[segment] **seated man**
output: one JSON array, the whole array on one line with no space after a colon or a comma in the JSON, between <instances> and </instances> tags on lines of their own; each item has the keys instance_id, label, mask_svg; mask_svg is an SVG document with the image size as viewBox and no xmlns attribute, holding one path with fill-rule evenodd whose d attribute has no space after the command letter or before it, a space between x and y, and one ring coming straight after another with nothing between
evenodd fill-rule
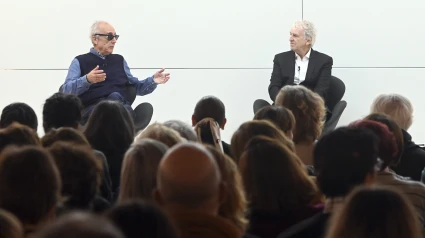
<instances>
[{"instance_id":1,"label":"seated man","mask_svg":"<svg viewBox=\"0 0 425 238\"><path fill-rule=\"evenodd\" d=\"M269 86L268 89L271 100L274 102L279 91L283 87L287 85L302 85L310 89L318 94L326 101L326 95L329 89L332 71L333 59L329 56L312 49L316 39L316 31L313 24L310 22L304 20L295 22L290 32L290 38L289 38L291 50L276 55L274 59L274 64ZM269 104L263 100L257 100L254 104L254 112Z\"/></svg>"},{"instance_id":2,"label":"seated man","mask_svg":"<svg viewBox=\"0 0 425 238\"><path fill-rule=\"evenodd\" d=\"M92 24L90 36L93 46L88 53L76 57L72 62L65 81L61 88L61 92L71 94L78 95L84 106L82 125L84 125L96 104L103 100L115 100L123 103L125 107L129 110L134 119L136 114L131 107L126 99L126 84L131 84L135 85L137 95L142 96L151 93L156 89L157 85L166 83L170 77L170 73L164 73L164 69L161 69L152 76L140 81L132 75L125 59L120 54L112 54L115 45L119 36L111 25L102 21Z\"/></svg>"}]
</instances>

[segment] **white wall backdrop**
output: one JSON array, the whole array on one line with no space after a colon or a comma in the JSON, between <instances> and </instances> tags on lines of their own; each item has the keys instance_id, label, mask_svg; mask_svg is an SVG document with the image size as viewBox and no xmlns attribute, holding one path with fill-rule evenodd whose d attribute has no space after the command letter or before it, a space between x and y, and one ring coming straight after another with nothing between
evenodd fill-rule
<instances>
[{"instance_id":1,"label":"white wall backdrop","mask_svg":"<svg viewBox=\"0 0 425 238\"><path fill-rule=\"evenodd\" d=\"M173 76L166 85L160 85L153 94L137 98L135 104L148 100L155 107L152 122L178 119L189 122L197 100L206 95L214 95L220 97L226 105L228 123L223 134L225 140L229 141L232 134L241 123L253 117L252 103L257 98L269 99L267 89L272 68L272 61L275 54L289 49L288 44L289 28L293 21L302 18L312 20L318 29L318 37L315 49L328 54L334 58L333 74L341 78L348 87L344 99L349 103L338 125L343 125L365 116L374 97L381 93L397 92L406 95L415 105L415 121L410 131L418 143L425 143L425 111L421 110L425 97L423 90L425 86L425 61L422 56L425 48L422 42L425 32L421 25L425 20L425 3L420 0L406 0L402 2L393 0L358 1L318 0L224 0L210 1L182 0L178 1L164 0L124 0L120 2L110 0L92 1L17 0L13 1L0 0L0 20L2 24L2 50L0 60L0 75L3 85L0 89L0 109L10 103L19 101L27 103L35 109L39 117L40 135L42 135L42 108L44 100L59 89L65 78L69 64L76 55L87 52L90 47L88 34L91 23L99 19L110 21L121 36L114 52L125 56L134 74L142 79L152 74L160 67L165 67Z\"/></svg>"}]
</instances>

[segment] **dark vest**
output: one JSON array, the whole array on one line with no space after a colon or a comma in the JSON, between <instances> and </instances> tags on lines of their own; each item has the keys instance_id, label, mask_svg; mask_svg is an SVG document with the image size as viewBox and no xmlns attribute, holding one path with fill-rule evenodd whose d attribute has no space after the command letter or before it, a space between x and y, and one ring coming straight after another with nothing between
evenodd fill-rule
<instances>
[{"instance_id":1,"label":"dark vest","mask_svg":"<svg viewBox=\"0 0 425 238\"><path fill-rule=\"evenodd\" d=\"M87 53L76 57L79 62L82 76L87 74L91 71L99 64L99 69L104 70L104 73L106 73L106 77L105 81L97 83L91 84L88 90L80 95L79 96L84 106L88 106L94 104L98 102L103 98L105 98L109 95L114 92L118 92L125 97L125 86L128 81L128 78L125 72L124 67L124 58L120 55L116 54L112 54L107 56L103 59L96 55L92 53Z\"/></svg>"}]
</instances>

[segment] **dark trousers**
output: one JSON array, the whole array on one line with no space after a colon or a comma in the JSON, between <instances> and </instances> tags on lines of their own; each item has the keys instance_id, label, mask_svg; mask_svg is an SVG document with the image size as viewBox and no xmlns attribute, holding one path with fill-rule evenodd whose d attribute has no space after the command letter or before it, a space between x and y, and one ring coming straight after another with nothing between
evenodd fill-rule
<instances>
[{"instance_id":1,"label":"dark trousers","mask_svg":"<svg viewBox=\"0 0 425 238\"><path fill-rule=\"evenodd\" d=\"M130 113L130 114L133 118L133 120L135 119L135 115L136 115L130 104L125 99L121 94L117 92L113 92L105 98L100 99L97 103L90 105L84 108L82 112L82 119L81 124L84 125L85 125L92 112L96 105L102 101L107 100L117 101L121 103Z\"/></svg>"}]
</instances>

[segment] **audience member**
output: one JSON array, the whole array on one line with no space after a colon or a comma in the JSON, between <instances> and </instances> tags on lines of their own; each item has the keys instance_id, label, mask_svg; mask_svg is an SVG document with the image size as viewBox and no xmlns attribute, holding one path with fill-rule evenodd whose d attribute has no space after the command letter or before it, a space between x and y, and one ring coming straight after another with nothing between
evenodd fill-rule
<instances>
[{"instance_id":1,"label":"audience member","mask_svg":"<svg viewBox=\"0 0 425 238\"><path fill-rule=\"evenodd\" d=\"M120 190L118 198L118 202L121 203L128 200L141 199L151 201L153 192L157 185L156 176L159 163L169 147L163 143L152 139L142 139L133 143L126 153L123 160L120 185Z\"/></svg>"},{"instance_id":2,"label":"audience member","mask_svg":"<svg viewBox=\"0 0 425 238\"><path fill-rule=\"evenodd\" d=\"M101 181L102 169L100 161L98 161L90 147L78 145L74 145L64 142L56 142L50 147L48 149L54 160L60 172L62 184L62 189L61 193L64 200L60 210L58 212L59 215L75 210L84 210L98 212L102 212L108 208L109 204L101 200L96 199Z\"/></svg>"},{"instance_id":3,"label":"audience member","mask_svg":"<svg viewBox=\"0 0 425 238\"><path fill-rule=\"evenodd\" d=\"M0 238L24 238L23 234L24 234L22 226L19 220L12 214L4 210L0 209Z\"/></svg>"},{"instance_id":4,"label":"audience member","mask_svg":"<svg viewBox=\"0 0 425 238\"><path fill-rule=\"evenodd\" d=\"M43 229L34 236L34 238L102 238L126 238L123 234L112 222L105 218L100 216L88 213L82 212L73 212L59 218L55 223L51 224Z\"/></svg>"},{"instance_id":5,"label":"audience member","mask_svg":"<svg viewBox=\"0 0 425 238\"><path fill-rule=\"evenodd\" d=\"M165 144L169 147L172 147L177 144L185 141L185 139L176 131L159 123L154 123L150 125L144 130L136 136L135 141L138 141L142 139L151 139L159 141Z\"/></svg>"},{"instance_id":6,"label":"audience member","mask_svg":"<svg viewBox=\"0 0 425 238\"><path fill-rule=\"evenodd\" d=\"M281 143L288 147L291 151L295 151L295 148L293 142L283 134L283 132L276 127L272 122L265 120L254 120L246 122L239 126L239 127L234 133L231 140L231 145L232 153L237 164L244 150L246 145L251 138L255 136L260 135L266 136L276 140Z\"/></svg>"},{"instance_id":7,"label":"audience member","mask_svg":"<svg viewBox=\"0 0 425 238\"><path fill-rule=\"evenodd\" d=\"M235 225L243 232L245 233L247 228L248 222L246 218L247 212L247 202L245 194L243 187L242 179L237 166L233 160L227 155L213 146L207 145L206 147L208 151L212 154L217 164L220 171L222 181L226 186L226 198L219 208L219 215L230 220ZM245 237L250 237L246 235Z\"/></svg>"},{"instance_id":8,"label":"audience member","mask_svg":"<svg viewBox=\"0 0 425 238\"><path fill-rule=\"evenodd\" d=\"M77 96L70 94L59 93L55 93L45 101L43 108L43 124L44 132L48 133L51 129L65 127L70 127L75 129L79 129L80 123L82 116L82 111L83 107L81 101Z\"/></svg>"},{"instance_id":9,"label":"audience member","mask_svg":"<svg viewBox=\"0 0 425 238\"><path fill-rule=\"evenodd\" d=\"M124 155L134 140L135 132L133 121L128 111L124 107L123 105L115 101L101 101L95 108L91 114L86 126L84 133L87 139L93 148L102 152L106 157L108 163L112 185L112 190L114 193L118 192L118 188L120 181L121 166Z\"/></svg>"},{"instance_id":10,"label":"audience member","mask_svg":"<svg viewBox=\"0 0 425 238\"><path fill-rule=\"evenodd\" d=\"M46 148L52 145L57 142L66 142L75 145L86 146L91 147L91 146L83 134L75 129L68 127L61 127L63 128L49 130L49 132L42 137L41 142L42 146ZM112 184L110 175L109 168L105 155L101 152L97 150L93 150L98 160L101 164L102 170L102 180L100 188L100 196L105 199L109 202L112 202ZM97 198L100 200L102 198Z\"/></svg>"},{"instance_id":11,"label":"audience member","mask_svg":"<svg viewBox=\"0 0 425 238\"><path fill-rule=\"evenodd\" d=\"M402 129L404 145L403 152L399 164L391 168L397 173L402 176L409 177L416 181L421 181L421 174L425 167L425 151L412 141L411 135L407 132L412 124L413 120L413 107L408 98L398 94L380 94L374 101L371 107L371 113L379 113L387 115L395 121Z\"/></svg>"},{"instance_id":12,"label":"audience member","mask_svg":"<svg viewBox=\"0 0 425 238\"><path fill-rule=\"evenodd\" d=\"M176 229L164 212L153 204L141 201L142 200L129 200L114 207L105 214L124 234L126 238L175 238L179 237Z\"/></svg>"},{"instance_id":13,"label":"audience member","mask_svg":"<svg viewBox=\"0 0 425 238\"><path fill-rule=\"evenodd\" d=\"M223 131L227 122L225 111L225 106L223 102L218 98L210 95L211 96L206 96L200 99L197 103L194 110L192 117L192 126L194 126L203 119L207 118L211 118L215 120ZM233 158L230 145L222 140L222 145L224 153Z\"/></svg>"},{"instance_id":14,"label":"audience member","mask_svg":"<svg viewBox=\"0 0 425 238\"><path fill-rule=\"evenodd\" d=\"M324 206L315 204L318 194L318 190L314 182L308 175L301 162L294 152L293 152L284 145L275 140L262 136L254 136L247 144L239 162L239 168L242 174L245 189L249 203L249 232L259 237L266 238L274 238L281 232L293 225L322 211Z\"/></svg>"},{"instance_id":15,"label":"audience member","mask_svg":"<svg viewBox=\"0 0 425 238\"><path fill-rule=\"evenodd\" d=\"M195 129L198 139L199 142L205 144L210 145L214 147L223 153L224 153L223 146L220 133L220 128L218 124L214 119L210 118L204 118L195 125Z\"/></svg>"},{"instance_id":16,"label":"audience member","mask_svg":"<svg viewBox=\"0 0 425 238\"><path fill-rule=\"evenodd\" d=\"M347 195L356 187L360 185L367 185L373 183L376 174L375 170L378 158L378 146L379 140L373 132L367 129L340 127L333 131L324 135L317 143L314 150L314 166L316 171L318 187L327 198L325 205L324 211L293 226L279 235L278 238L318 238L324 237L330 216L339 210L343 204Z\"/></svg>"},{"instance_id":17,"label":"audience member","mask_svg":"<svg viewBox=\"0 0 425 238\"><path fill-rule=\"evenodd\" d=\"M225 190L225 186L222 182L220 172L216 162L210 152L202 145L191 142L183 142L170 149L164 156L160 163L158 171L157 189L154 194L155 201L163 207L176 223L181 236L186 238L195 237L241 237L242 233L236 226L226 219L219 216L219 209L226 197Z\"/></svg>"},{"instance_id":18,"label":"audience member","mask_svg":"<svg viewBox=\"0 0 425 238\"><path fill-rule=\"evenodd\" d=\"M23 125L20 124L15 122L6 128L0 130L0 152L5 148L10 145L18 146L33 145L40 145L40 140L37 134L37 132L27 126Z\"/></svg>"},{"instance_id":19,"label":"audience member","mask_svg":"<svg viewBox=\"0 0 425 238\"><path fill-rule=\"evenodd\" d=\"M416 216L414 209L407 199L400 193L394 190L386 188L365 188L361 187L356 189L352 193L346 200L345 205L332 217L326 238L357 238L362 237L385 238L419 238L423 237L420 225Z\"/></svg>"},{"instance_id":20,"label":"audience member","mask_svg":"<svg viewBox=\"0 0 425 238\"><path fill-rule=\"evenodd\" d=\"M188 124L182 121L178 120L169 120L165 122L164 121L163 125L172 129L173 129L179 133L181 137L185 138L188 141L197 141L197 137L195 132L192 127Z\"/></svg>"},{"instance_id":21,"label":"audience member","mask_svg":"<svg viewBox=\"0 0 425 238\"><path fill-rule=\"evenodd\" d=\"M11 146L3 151L0 156L0 208L10 212L16 216L22 224L25 232L25 236L28 236L48 223L55 217L55 209L60 197L61 183L59 172L52 158L47 151L40 147L32 146L26 146L19 148Z\"/></svg>"},{"instance_id":22,"label":"audience member","mask_svg":"<svg viewBox=\"0 0 425 238\"><path fill-rule=\"evenodd\" d=\"M37 131L38 127L38 120L35 112L28 104L20 102L16 102L18 103L14 103L10 104L4 108L3 109L0 118L0 128L5 128L7 127L14 122L16 122L20 124L25 125L31 128L35 131Z\"/></svg>"},{"instance_id":23,"label":"audience member","mask_svg":"<svg viewBox=\"0 0 425 238\"><path fill-rule=\"evenodd\" d=\"M362 121L357 121L350 124L351 127L355 127L368 129L374 132L379 137L379 158L382 162L378 165L380 170L376 179L376 183L392 187L406 195L406 196L414 206L418 214L421 224L425 226L425 185L419 182L410 180L402 177L391 171L389 167L398 161L398 152L394 136L385 125L379 122L367 120L360 120Z\"/></svg>"},{"instance_id":24,"label":"audience member","mask_svg":"<svg viewBox=\"0 0 425 238\"><path fill-rule=\"evenodd\" d=\"M293 138L293 131L295 128L295 119L291 111L288 109L284 107L276 106L267 106L262 108L255 114L255 115L253 119L256 120L268 120L277 126L286 136L292 140Z\"/></svg>"},{"instance_id":25,"label":"audience member","mask_svg":"<svg viewBox=\"0 0 425 238\"><path fill-rule=\"evenodd\" d=\"M286 86L282 88L276 98L275 102L276 106L282 106L288 109L292 112L296 122L294 131L293 140L295 144L296 152L305 165L313 165L313 153L315 141L318 139L322 131L324 123L326 111L325 105L323 99L318 94L303 86L298 85L296 86Z\"/></svg>"}]
</instances>

